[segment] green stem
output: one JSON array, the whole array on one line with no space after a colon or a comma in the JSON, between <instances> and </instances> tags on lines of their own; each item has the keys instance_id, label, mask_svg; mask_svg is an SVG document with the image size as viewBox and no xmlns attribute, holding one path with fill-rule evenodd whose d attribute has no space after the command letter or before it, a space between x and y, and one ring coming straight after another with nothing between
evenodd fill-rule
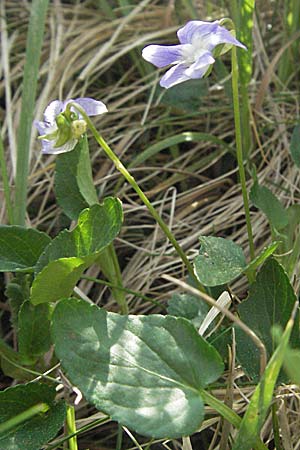
<instances>
[{"instance_id":1,"label":"green stem","mask_svg":"<svg viewBox=\"0 0 300 450\"><path fill-rule=\"evenodd\" d=\"M66 421L68 434L70 434L76 433L76 429L75 412L74 407L68 404L67 408ZM77 438L76 434L73 435L73 436L69 438L69 450L78 450L77 442Z\"/></svg>"},{"instance_id":2,"label":"green stem","mask_svg":"<svg viewBox=\"0 0 300 450\"><path fill-rule=\"evenodd\" d=\"M13 225L13 211L10 194L10 188L9 181L6 164L4 152L4 150L2 138L0 133L0 167L3 184L4 194L9 223Z\"/></svg>"},{"instance_id":3,"label":"green stem","mask_svg":"<svg viewBox=\"0 0 300 450\"><path fill-rule=\"evenodd\" d=\"M201 396L207 405L211 406L215 410L226 420L238 429L239 429L241 424L242 420L236 413L225 404L212 395L203 389L200 390ZM268 450L267 448L259 438L257 438L254 448L256 450Z\"/></svg>"},{"instance_id":4,"label":"green stem","mask_svg":"<svg viewBox=\"0 0 300 450\"><path fill-rule=\"evenodd\" d=\"M240 118L239 98L238 77L238 70L237 53L236 48L234 45L232 48L232 88L233 96L234 118L235 125L236 143L236 148L238 167L242 192L246 222L249 244L251 261L255 257L254 248L253 236L250 217L249 203L247 190L246 183L246 179L243 159L242 138Z\"/></svg>"},{"instance_id":5,"label":"green stem","mask_svg":"<svg viewBox=\"0 0 300 450\"><path fill-rule=\"evenodd\" d=\"M45 403L39 403L18 414L10 419L1 424L0 425L0 434L2 434L16 427L25 421L29 419L38 414L47 412L49 410L49 406Z\"/></svg>"},{"instance_id":6,"label":"green stem","mask_svg":"<svg viewBox=\"0 0 300 450\"><path fill-rule=\"evenodd\" d=\"M114 164L116 168L124 177L133 188L158 224L173 246L185 265L190 275L197 284L200 291L205 292L205 290L196 277L194 273L193 267L176 239L168 227L139 186L134 178L128 171L103 138L99 134L90 119L82 108L74 102L70 102L67 106L67 110L74 106L83 117L97 142L101 147L109 158Z\"/></svg>"},{"instance_id":7,"label":"green stem","mask_svg":"<svg viewBox=\"0 0 300 450\"><path fill-rule=\"evenodd\" d=\"M115 281L116 287L111 287L112 293L120 308L121 314L127 315L129 312L124 289L123 290L122 278L119 264L118 260L113 243L101 252L96 261L99 265L103 273L107 279L111 282Z\"/></svg>"}]
</instances>

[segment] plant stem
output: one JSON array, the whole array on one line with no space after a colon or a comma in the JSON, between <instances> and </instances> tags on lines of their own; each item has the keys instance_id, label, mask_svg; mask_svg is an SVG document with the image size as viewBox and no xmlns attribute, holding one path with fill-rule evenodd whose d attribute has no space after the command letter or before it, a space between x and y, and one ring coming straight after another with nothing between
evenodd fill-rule
<instances>
[{"instance_id":1,"label":"plant stem","mask_svg":"<svg viewBox=\"0 0 300 450\"><path fill-rule=\"evenodd\" d=\"M38 414L47 412L49 410L49 406L45 403L39 403L18 414L10 419L1 424L0 425L0 434L1 434L10 430L14 428L22 423L27 420Z\"/></svg>"},{"instance_id":2,"label":"plant stem","mask_svg":"<svg viewBox=\"0 0 300 450\"><path fill-rule=\"evenodd\" d=\"M215 410L225 419L237 428L241 428L240 427L242 420L236 413L225 404L209 393L203 389L201 389L200 393L202 397L206 404L210 406ZM267 450L267 448L259 438L257 438L254 447L255 450Z\"/></svg>"},{"instance_id":3,"label":"plant stem","mask_svg":"<svg viewBox=\"0 0 300 450\"><path fill-rule=\"evenodd\" d=\"M4 194L9 223L13 225L13 211L10 194L10 188L8 175L6 165L3 143L2 138L0 133L0 167L3 184Z\"/></svg>"},{"instance_id":4,"label":"plant stem","mask_svg":"<svg viewBox=\"0 0 300 450\"><path fill-rule=\"evenodd\" d=\"M75 433L76 433L76 428L75 413L74 407L68 404L67 408L66 421L68 434ZM76 434L75 435L69 438L69 450L78 450L77 442L77 438Z\"/></svg>"},{"instance_id":5,"label":"plant stem","mask_svg":"<svg viewBox=\"0 0 300 450\"><path fill-rule=\"evenodd\" d=\"M248 195L246 184L246 179L243 159L242 138L240 118L239 98L238 77L238 70L237 53L236 48L234 45L232 48L232 90L233 96L234 118L235 125L236 143L236 148L238 167L243 199L247 230L249 243L251 261L255 257L254 248L253 236L251 224Z\"/></svg>"},{"instance_id":6,"label":"plant stem","mask_svg":"<svg viewBox=\"0 0 300 450\"><path fill-rule=\"evenodd\" d=\"M158 224L173 246L185 265L191 277L197 284L198 289L203 292L205 292L204 288L195 276L192 264L190 262L174 236L168 227L139 186L134 178L128 171L103 138L99 134L90 119L82 108L74 102L70 102L67 106L67 109L73 107L82 115L98 144L99 144L106 154L114 164L116 168L124 177L133 188Z\"/></svg>"},{"instance_id":7,"label":"plant stem","mask_svg":"<svg viewBox=\"0 0 300 450\"><path fill-rule=\"evenodd\" d=\"M101 252L96 261L99 265L103 273L108 280L113 284L114 280L117 287L111 287L112 293L120 308L121 314L126 315L129 313L125 292L123 288L122 279L120 268L118 260L113 243L111 243L108 247Z\"/></svg>"}]
</instances>

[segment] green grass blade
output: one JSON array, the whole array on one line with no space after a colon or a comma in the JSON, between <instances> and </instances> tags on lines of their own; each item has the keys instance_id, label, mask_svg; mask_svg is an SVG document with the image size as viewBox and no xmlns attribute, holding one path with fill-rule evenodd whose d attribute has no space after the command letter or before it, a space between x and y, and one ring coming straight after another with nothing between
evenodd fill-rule
<instances>
[{"instance_id":1,"label":"green grass blade","mask_svg":"<svg viewBox=\"0 0 300 450\"><path fill-rule=\"evenodd\" d=\"M0 134L0 170L3 184L5 203L6 203L6 207L9 223L12 224L13 222L13 210L11 202L10 189L9 181L6 164L4 152L3 141L2 142L1 132Z\"/></svg>"},{"instance_id":2,"label":"green grass blade","mask_svg":"<svg viewBox=\"0 0 300 450\"><path fill-rule=\"evenodd\" d=\"M269 408L273 398L273 393L278 375L280 371L288 345L290 336L294 325L294 317L298 307L298 302L296 302L291 318L287 324L285 330L280 339L280 343L276 350L273 354L268 364L260 382L257 386L251 400L243 419L234 445L232 450L251 450L255 443L266 418Z\"/></svg>"},{"instance_id":3,"label":"green grass blade","mask_svg":"<svg viewBox=\"0 0 300 450\"><path fill-rule=\"evenodd\" d=\"M27 182L29 166L29 161L30 141L36 94L40 57L43 40L45 22L47 9L49 0L33 0L31 6L31 12L28 30L26 48L26 56L23 81L22 104L20 117L20 121L17 138L17 165L16 169L14 219L15 224L24 225L25 221L27 192Z\"/></svg>"}]
</instances>

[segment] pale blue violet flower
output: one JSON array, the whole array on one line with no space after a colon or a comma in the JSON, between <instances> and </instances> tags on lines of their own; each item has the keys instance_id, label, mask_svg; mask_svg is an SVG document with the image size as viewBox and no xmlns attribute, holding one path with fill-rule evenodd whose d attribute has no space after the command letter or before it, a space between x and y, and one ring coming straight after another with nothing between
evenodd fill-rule
<instances>
[{"instance_id":1,"label":"pale blue violet flower","mask_svg":"<svg viewBox=\"0 0 300 450\"><path fill-rule=\"evenodd\" d=\"M157 67L161 68L169 65L173 65L165 74L160 81L160 85L165 88L169 88L180 83L191 79L202 78L208 71L210 67L215 61L213 54L214 48L220 44L228 44L237 46L246 49L246 47L235 38L227 29L220 25L220 21L208 22L193 20L188 23L177 31L177 35L180 43L179 45L148 45L143 49L142 54L143 58Z\"/></svg>"},{"instance_id":2,"label":"pale blue violet flower","mask_svg":"<svg viewBox=\"0 0 300 450\"><path fill-rule=\"evenodd\" d=\"M40 135L39 138L42 144L42 152L48 154L58 154L68 152L74 149L74 148L81 137L86 131L87 125L82 116L72 107L68 110L67 105L71 102L75 102L85 111L88 116L93 116L105 113L107 110L106 106L103 102L95 100L91 98L78 98L73 100L71 99L64 101L55 100L50 103L45 110L44 115L44 121L35 121L34 123Z\"/></svg>"}]
</instances>

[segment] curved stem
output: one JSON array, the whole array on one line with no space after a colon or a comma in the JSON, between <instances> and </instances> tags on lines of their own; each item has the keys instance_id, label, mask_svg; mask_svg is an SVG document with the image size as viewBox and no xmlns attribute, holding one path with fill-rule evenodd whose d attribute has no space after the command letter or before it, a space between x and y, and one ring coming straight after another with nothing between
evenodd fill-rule
<instances>
[{"instance_id":1,"label":"curved stem","mask_svg":"<svg viewBox=\"0 0 300 450\"><path fill-rule=\"evenodd\" d=\"M246 179L243 159L242 138L240 118L239 96L238 81L238 72L237 51L235 45L232 48L232 89L233 97L234 119L235 124L236 144L236 148L238 167L243 198L244 208L246 220L246 224L248 236L251 260L255 258L253 236L251 223L250 216L249 203L247 190L246 183Z\"/></svg>"},{"instance_id":2,"label":"curved stem","mask_svg":"<svg viewBox=\"0 0 300 450\"><path fill-rule=\"evenodd\" d=\"M99 144L106 154L114 164L116 168L124 177L133 188L158 224L173 246L185 265L190 275L197 284L200 291L205 292L205 290L196 277L194 273L193 267L183 250L170 230L151 203L150 201L141 189L132 175L128 171L103 138L99 134L84 110L75 102L71 102L67 105L67 109L73 107L82 115L98 144Z\"/></svg>"}]
</instances>

